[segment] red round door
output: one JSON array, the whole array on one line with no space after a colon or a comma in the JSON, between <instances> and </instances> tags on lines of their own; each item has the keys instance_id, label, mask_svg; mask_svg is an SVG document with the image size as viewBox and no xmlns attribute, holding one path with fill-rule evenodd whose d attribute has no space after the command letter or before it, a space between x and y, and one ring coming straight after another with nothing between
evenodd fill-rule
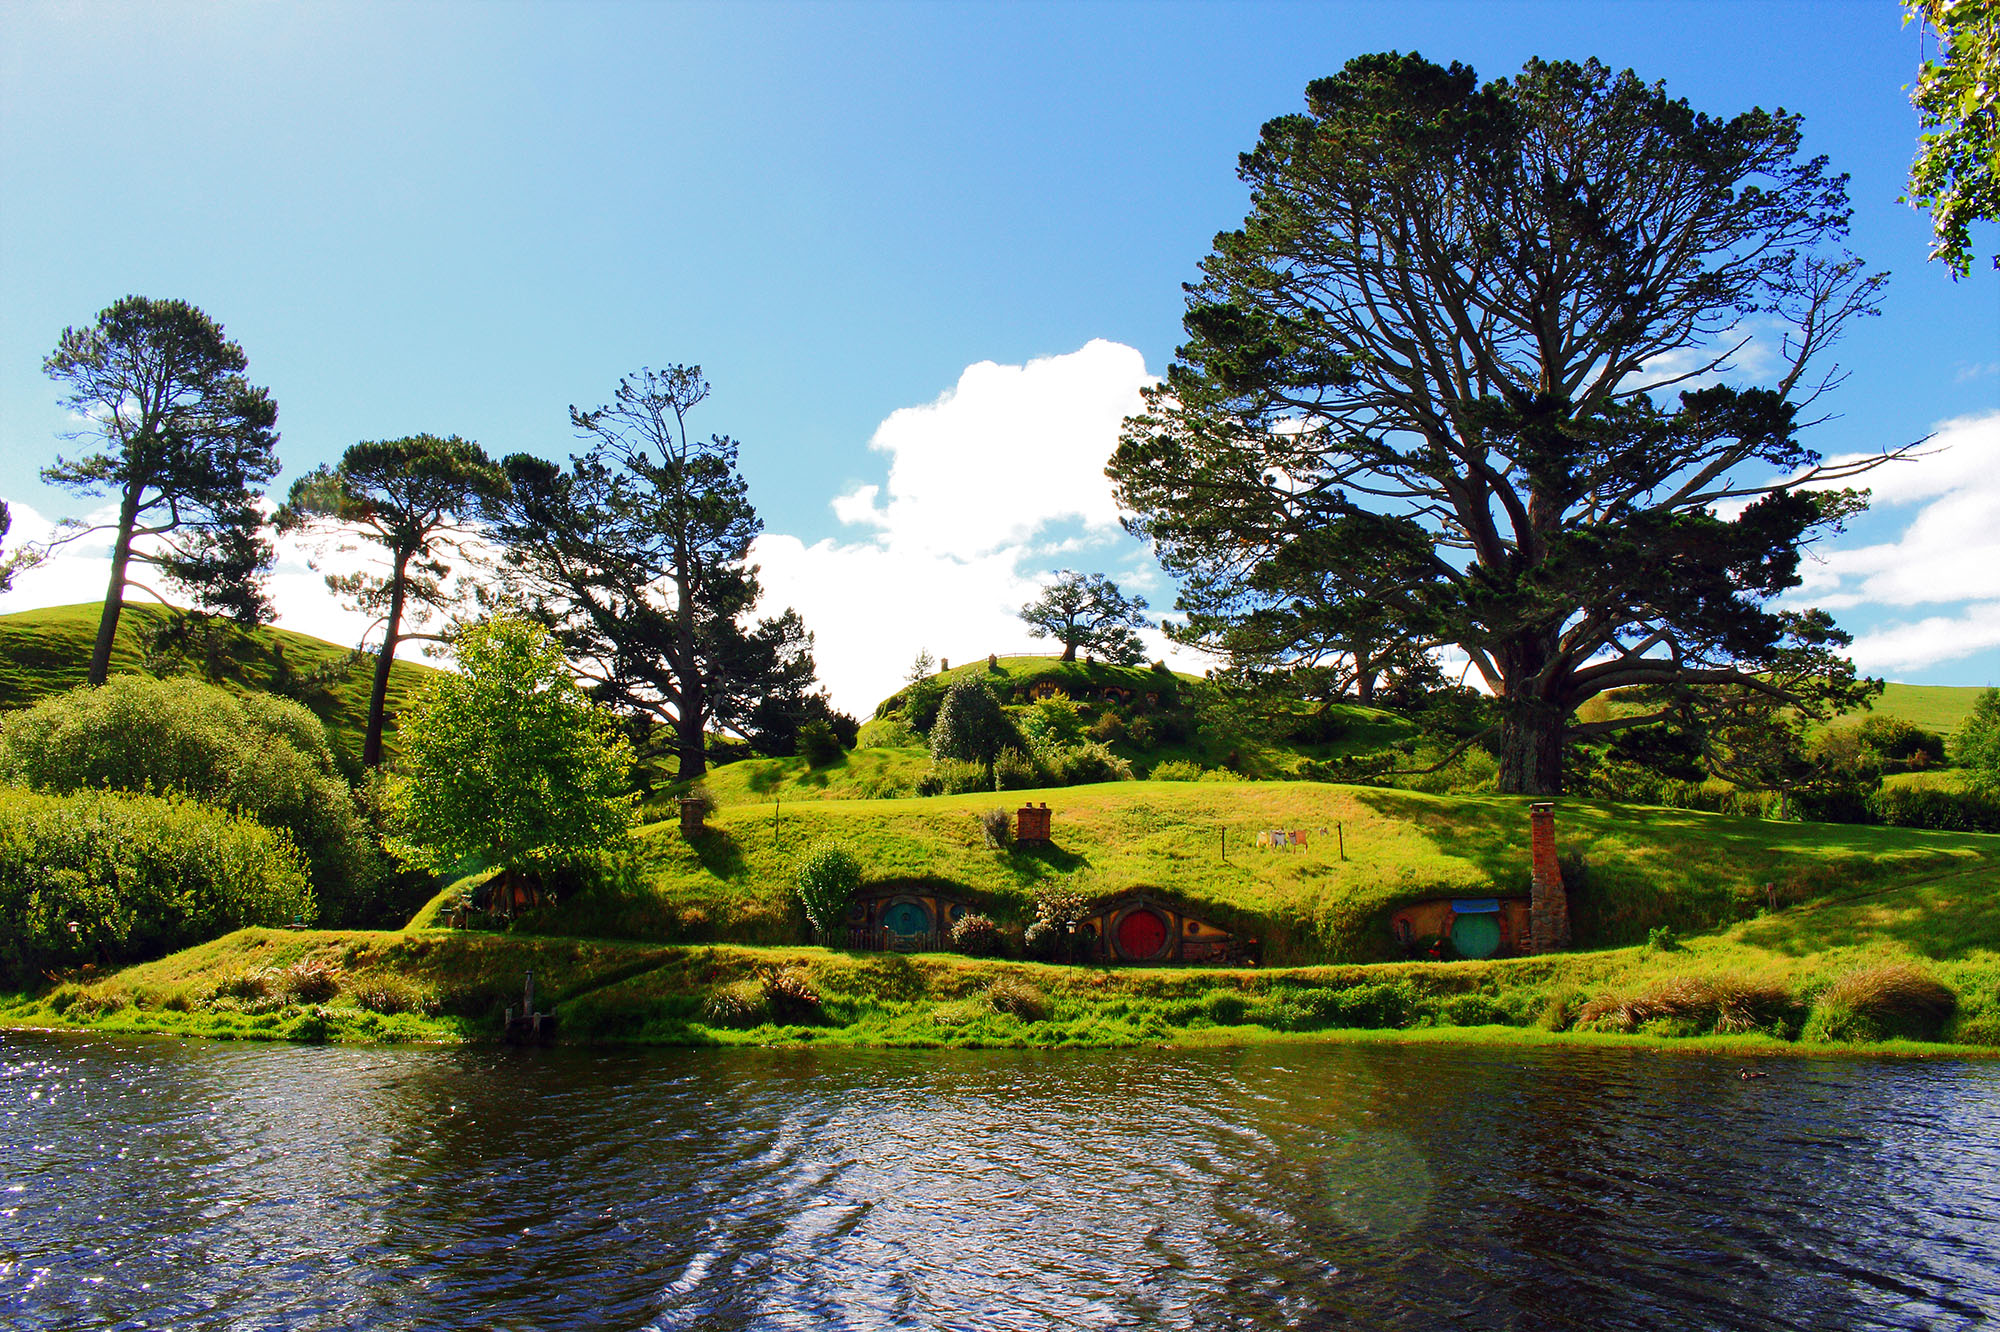
<instances>
[{"instance_id":1,"label":"red round door","mask_svg":"<svg viewBox=\"0 0 2000 1332\"><path fill-rule=\"evenodd\" d=\"M1147 907L1127 913L1117 924L1116 939L1120 953L1128 960L1150 960L1161 952L1168 938L1168 924L1161 915Z\"/></svg>"}]
</instances>

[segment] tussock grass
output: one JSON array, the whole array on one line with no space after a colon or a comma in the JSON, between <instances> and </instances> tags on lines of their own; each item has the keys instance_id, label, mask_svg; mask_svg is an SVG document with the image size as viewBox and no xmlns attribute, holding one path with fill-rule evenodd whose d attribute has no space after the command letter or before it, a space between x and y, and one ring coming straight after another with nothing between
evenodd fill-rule
<instances>
[{"instance_id":1,"label":"tussock grass","mask_svg":"<svg viewBox=\"0 0 2000 1332\"><path fill-rule=\"evenodd\" d=\"M1712 976L1678 976L1655 982L1633 995L1596 997L1583 1005L1575 1020L1581 1029L1680 1035L1741 1034L1760 1031L1787 1038L1796 1033L1802 1005L1783 984L1724 974Z\"/></svg>"},{"instance_id":2,"label":"tussock grass","mask_svg":"<svg viewBox=\"0 0 2000 1332\"><path fill-rule=\"evenodd\" d=\"M1806 1025L1805 1036L1809 1040L1854 1042L1899 1039L1935 1041L1941 1038L1959 1006L1957 994L1925 968L1903 961L1852 970L1839 978L1821 994Z\"/></svg>"}]
</instances>

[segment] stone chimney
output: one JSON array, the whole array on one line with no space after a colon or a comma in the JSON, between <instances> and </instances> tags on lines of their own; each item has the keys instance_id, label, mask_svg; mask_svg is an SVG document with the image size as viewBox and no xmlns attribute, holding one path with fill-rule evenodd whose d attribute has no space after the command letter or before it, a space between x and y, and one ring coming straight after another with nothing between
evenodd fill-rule
<instances>
[{"instance_id":1,"label":"stone chimney","mask_svg":"<svg viewBox=\"0 0 2000 1332\"><path fill-rule=\"evenodd\" d=\"M1550 802L1538 802L1530 805L1532 862L1531 912L1531 948L1536 953L1560 951L1569 948L1571 937L1566 892L1561 873L1554 835L1554 805Z\"/></svg>"}]
</instances>

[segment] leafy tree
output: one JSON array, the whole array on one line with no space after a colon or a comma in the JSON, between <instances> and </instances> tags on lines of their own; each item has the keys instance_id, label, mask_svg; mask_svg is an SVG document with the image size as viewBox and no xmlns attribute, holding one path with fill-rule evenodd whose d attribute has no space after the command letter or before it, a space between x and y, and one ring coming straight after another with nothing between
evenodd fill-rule
<instances>
[{"instance_id":1,"label":"leafy tree","mask_svg":"<svg viewBox=\"0 0 2000 1332\"><path fill-rule=\"evenodd\" d=\"M1981 693L1972 711L1951 737L1951 755L1967 772L1969 781L1979 793L1992 797L2000 797L2000 691L1989 687Z\"/></svg>"},{"instance_id":2,"label":"leafy tree","mask_svg":"<svg viewBox=\"0 0 2000 1332\"><path fill-rule=\"evenodd\" d=\"M376 659L363 752L365 766L381 764L386 698L391 668L400 644L415 639L439 640L439 635L420 632L432 612L444 610L450 599L446 583L453 557L462 557L461 540L470 532L469 520L505 493L506 476L474 441L425 434L350 446L336 468L323 465L295 482L277 520L280 530L297 530L324 523L361 531L384 549L386 571L326 576L328 589L347 598L348 609L374 614L383 634Z\"/></svg>"},{"instance_id":3,"label":"leafy tree","mask_svg":"<svg viewBox=\"0 0 2000 1332\"><path fill-rule=\"evenodd\" d=\"M1922 63L1911 97L1925 131L1911 168L1906 201L1931 212L1935 239L1930 258L1945 261L1955 278L1968 275L1972 256L1970 224L2000 220L2000 0L1904 0L1905 23L1916 20L1937 35L1937 57ZM1991 261L2000 269L2000 252Z\"/></svg>"},{"instance_id":4,"label":"leafy tree","mask_svg":"<svg viewBox=\"0 0 2000 1332\"><path fill-rule=\"evenodd\" d=\"M539 617L545 619L603 698L630 715L673 727L682 778L706 771L706 736L712 726L746 736L746 718L761 697L802 673L811 677L810 636L793 612L743 627L761 592L747 551L761 527L736 468L737 442L717 434L704 441L690 433L687 417L710 392L699 367L672 366L622 379L612 403L589 412L571 408L572 424L593 444L566 469L528 455L513 455L504 464L512 487L495 527L513 584Z\"/></svg>"},{"instance_id":5,"label":"leafy tree","mask_svg":"<svg viewBox=\"0 0 2000 1332\"><path fill-rule=\"evenodd\" d=\"M45 481L85 495L110 494L118 503L117 518L105 525L66 524L58 543L101 531L114 532L111 572L87 678L92 685L104 684L127 587L136 586L166 600L128 575L132 563L149 565L193 597L198 606L254 624L270 616L259 582L274 557L257 504L261 487L276 474L276 406L268 392L242 377L248 361L239 345L226 339L222 326L188 302L131 296L104 310L88 329L66 328L43 368L68 388L61 404L91 424L72 438L95 437L104 448L74 459L60 457L41 474Z\"/></svg>"},{"instance_id":6,"label":"leafy tree","mask_svg":"<svg viewBox=\"0 0 2000 1332\"><path fill-rule=\"evenodd\" d=\"M851 852L834 843L822 842L814 847L801 864L796 877L797 895L821 943L831 943L836 930L843 924L849 902L861 883L861 867Z\"/></svg>"},{"instance_id":7,"label":"leafy tree","mask_svg":"<svg viewBox=\"0 0 2000 1332\"><path fill-rule=\"evenodd\" d=\"M954 684L946 693L929 732L930 748L934 759L973 762L990 768L1003 748L1020 745L1020 739L998 700L980 681L966 680Z\"/></svg>"},{"instance_id":8,"label":"leafy tree","mask_svg":"<svg viewBox=\"0 0 2000 1332\"><path fill-rule=\"evenodd\" d=\"M1124 598L1116 584L1101 574L1086 575L1070 570L1058 570L1039 598L1021 608L1019 615L1030 627L1031 637L1055 639L1063 644L1062 661L1075 661L1079 647L1119 664L1134 664L1144 659L1143 646L1131 630L1153 626L1143 613L1147 605L1143 597Z\"/></svg>"},{"instance_id":9,"label":"leafy tree","mask_svg":"<svg viewBox=\"0 0 2000 1332\"><path fill-rule=\"evenodd\" d=\"M1307 89L1307 111L1270 121L1238 170L1253 192L1244 227L1218 236L1183 318L1190 339L1126 432L1108 470L1132 522L1173 572L1252 591L1289 544L1318 531L1339 535L1313 549L1324 583L1281 569L1258 594L1284 604L1308 586L1332 596L1335 631L1382 629L1405 646L1456 646L1497 699L1502 791L1559 792L1565 738L1650 721L1639 716L1572 726L1575 707L1602 692L1645 684L1760 692L1820 715L1853 697L1852 668L1832 650L1846 639L1824 615L1774 612L1768 601L1797 582L1799 547L1861 506L1859 496L1829 487L1882 459L1830 465L1799 441L1800 411L1839 378L1813 369L1848 320L1871 312L1881 280L1838 247L1848 221L1845 180L1801 154L1798 118L1759 110L1717 119L1600 64L1531 61L1516 78L1480 85L1471 69L1396 54L1362 56ZM1729 374L1749 319L1784 328L1772 384L1690 386Z\"/></svg>"},{"instance_id":10,"label":"leafy tree","mask_svg":"<svg viewBox=\"0 0 2000 1332\"><path fill-rule=\"evenodd\" d=\"M594 705L568 673L560 644L539 625L516 618L498 617L466 628L455 643L459 672L442 673L424 686L406 709L400 728L402 777L389 798L397 834L390 847L405 862L440 873L471 854L516 871L533 871L585 857L625 839L632 815L625 779L633 756L612 715Z\"/></svg>"}]
</instances>

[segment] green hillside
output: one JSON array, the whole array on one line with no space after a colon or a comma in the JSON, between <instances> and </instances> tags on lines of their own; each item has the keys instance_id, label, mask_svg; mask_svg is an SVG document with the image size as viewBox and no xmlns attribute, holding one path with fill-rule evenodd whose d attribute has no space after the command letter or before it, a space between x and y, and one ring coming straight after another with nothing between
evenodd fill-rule
<instances>
[{"instance_id":1,"label":"green hillside","mask_svg":"<svg viewBox=\"0 0 2000 1332\"><path fill-rule=\"evenodd\" d=\"M90 603L0 615L0 710L24 707L45 696L83 685L100 615L100 604ZM221 684L238 692L285 691L284 680L348 658L350 649L314 637L279 628L261 627L237 632L220 666ZM339 748L358 759L365 730L372 664L364 659L321 693L300 698L325 721ZM168 617L167 610L150 605L128 605L122 614L112 657L112 672L138 672L142 667L142 634ZM395 750L393 719L407 697L435 668L399 659L391 669L387 706L392 721L384 742L392 757Z\"/></svg>"},{"instance_id":2,"label":"green hillside","mask_svg":"<svg viewBox=\"0 0 2000 1332\"><path fill-rule=\"evenodd\" d=\"M1948 737L1970 714L1985 687L1911 685L1892 682L1886 685L1883 695L1875 701L1873 712L1898 718ZM1857 710L1843 719L1851 720L1866 714Z\"/></svg>"},{"instance_id":3,"label":"green hillside","mask_svg":"<svg viewBox=\"0 0 2000 1332\"><path fill-rule=\"evenodd\" d=\"M555 932L655 940L790 943L802 936L789 890L797 857L821 839L841 842L856 852L869 882L920 883L956 888L1005 921L1029 919L1037 886L1065 882L1094 898L1139 887L1167 896L1263 942L1270 963L1359 962L1392 954L1384 916L1397 905L1429 897L1524 892L1527 884L1527 798L1430 796L1412 792L1305 782L1126 782L1040 791L889 800L828 800L736 805L719 809L707 834L690 843L670 821L645 828L638 863L618 888L597 889L572 899L537 927ZM1762 906L1864 887L1884 887L1956 866L1983 866L2000 853L2000 838L1902 829L1769 821L1569 799L1558 809L1561 846L1585 865L1574 908L1580 946L1640 943L1660 924L1688 933L1717 928ZM978 820L980 811L1044 801L1054 810L1054 849L998 851L987 848ZM1311 842L1305 850L1258 850L1254 834L1263 829L1305 829Z\"/></svg>"}]
</instances>

